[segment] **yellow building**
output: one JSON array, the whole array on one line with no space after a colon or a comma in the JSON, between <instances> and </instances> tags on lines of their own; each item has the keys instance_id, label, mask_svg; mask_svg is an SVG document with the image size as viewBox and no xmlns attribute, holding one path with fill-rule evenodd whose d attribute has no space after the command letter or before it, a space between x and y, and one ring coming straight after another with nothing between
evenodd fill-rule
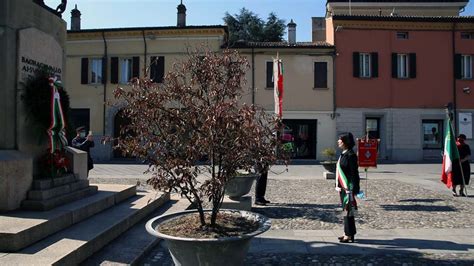
<instances>
[{"instance_id":1,"label":"yellow building","mask_svg":"<svg viewBox=\"0 0 474 266\"><path fill-rule=\"evenodd\" d=\"M68 31L66 55L66 70L65 82L71 99L72 119L75 125L84 125L93 132L97 145L91 150L92 156L96 161L106 161L121 157L120 153L112 150L111 145L99 144L103 136L118 136L120 125L127 122L118 115L121 108L120 104L111 105L106 103L113 103L113 90L119 86L124 86L133 77L145 75L145 67L149 67L148 75L159 82L165 73L170 70L173 63L182 59L188 51L204 44L215 52L227 47L227 26L186 26L184 5L179 5L178 10L178 27L155 27L96 29L80 30L80 12L76 9L72 11L72 30ZM246 75L248 90L243 99L244 102L260 105L270 112L273 111L272 59L278 53L284 64L284 85L285 89L284 108L284 118L287 125L286 136L294 142L294 157L300 159L320 159L320 151L326 148L335 146L333 59L334 47L326 43L295 43L296 25L292 21L289 25L290 42L274 43L241 43L229 48L238 50L247 57L251 67Z\"/></svg>"}]
</instances>

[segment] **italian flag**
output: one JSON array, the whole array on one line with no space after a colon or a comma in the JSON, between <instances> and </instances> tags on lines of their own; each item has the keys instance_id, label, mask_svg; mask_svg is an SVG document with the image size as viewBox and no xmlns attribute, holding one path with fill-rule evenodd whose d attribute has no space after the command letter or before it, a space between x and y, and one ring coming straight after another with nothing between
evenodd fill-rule
<instances>
[{"instance_id":1,"label":"italian flag","mask_svg":"<svg viewBox=\"0 0 474 266\"><path fill-rule=\"evenodd\" d=\"M445 132L444 150L443 159L442 172L441 181L446 184L447 187L450 188L452 187L452 177L453 163L455 160L460 158L458 150L455 142L453 130L451 120L452 119L448 118L447 124Z\"/></svg>"},{"instance_id":2,"label":"italian flag","mask_svg":"<svg viewBox=\"0 0 474 266\"><path fill-rule=\"evenodd\" d=\"M275 113L278 117L282 118L282 112L283 90L283 70L282 61L277 58L273 60L273 71L274 91L275 109Z\"/></svg>"}]
</instances>

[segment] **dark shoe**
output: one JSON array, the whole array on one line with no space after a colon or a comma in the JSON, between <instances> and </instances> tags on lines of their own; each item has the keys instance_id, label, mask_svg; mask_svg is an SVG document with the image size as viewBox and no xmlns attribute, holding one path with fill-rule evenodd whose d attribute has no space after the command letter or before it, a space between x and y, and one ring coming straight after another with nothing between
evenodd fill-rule
<instances>
[{"instance_id":1,"label":"dark shoe","mask_svg":"<svg viewBox=\"0 0 474 266\"><path fill-rule=\"evenodd\" d=\"M452 195L455 197L457 197L458 196L455 189L453 187L452 191Z\"/></svg>"},{"instance_id":2,"label":"dark shoe","mask_svg":"<svg viewBox=\"0 0 474 266\"><path fill-rule=\"evenodd\" d=\"M337 238L340 240L344 239L344 237L346 236L341 236Z\"/></svg>"},{"instance_id":3,"label":"dark shoe","mask_svg":"<svg viewBox=\"0 0 474 266\"><path fill-rule=\"evenodd\" d=\"M255 200L255 205L264 206L266 206L266 202L258 200L256 202Z\"/></svg>"},{"instance_id":4,"label":"dark shoe","mask_svg":"<svg viewBox=\"0 0 474 266\"><path fill-rule=\"evenodd\" d=\"M265 199L264 199L260 201L267 203L265 204L271 203L271 202Z\"/></svg>"},{"instance_id":5,"label":"dark shoe","mask_svg":"<svg viewBox=\"0 0 474 266\"><path fill-rule=\"evenodd\" d=\"M349 242L354 243L354 236L344 236L343 238L338 241L341 243L347 243Z\"/></svg>"},{"instance_id":6,"label":"dark shoe","mask_svg":"<svg viewBox=\"0 0 474 266\"><path fill-rule=\"evenodd\" d=\"M466 195L462 189L459 194L459 196L464 197L466 197Z\"/></svg>"}]
</instances>

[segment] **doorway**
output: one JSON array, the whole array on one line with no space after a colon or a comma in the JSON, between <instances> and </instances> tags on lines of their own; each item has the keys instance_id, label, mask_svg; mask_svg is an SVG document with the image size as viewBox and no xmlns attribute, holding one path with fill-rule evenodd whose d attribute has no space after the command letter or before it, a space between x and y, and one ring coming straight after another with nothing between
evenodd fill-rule
<instances>
[{"instance_id":1,"label":"doorway","mask_svg":"<svg viewBox=\"0 0 474 266\"><path fill-rule=\"evenodd\" d=\"M120 137L124 137L128 135L135 135L130 132L121 133L121 129L122 127L127 125L131 122L129 118L125 116L124 117L124 113L122 110L118 112L117 113L114 118L114 139ZM133 159L134 157L128 154L123 154L123 153L121 149L114 149L113 152L113 157L116 159ZM117 145L117 141L114 141L114 145Z\"/></svg>"},{"instance_id":2,"label":"doorway","mask_svg":"<svg viewBox=\"0 0 474 266\"><path fill-rule=\"evenodd\" d=\"M316 159L316 134L317 120L300 120L286 119L282 121L285 126L282 138L284 145L287 144L291 149L291 159Z\"/></svg>"}]
</instances>

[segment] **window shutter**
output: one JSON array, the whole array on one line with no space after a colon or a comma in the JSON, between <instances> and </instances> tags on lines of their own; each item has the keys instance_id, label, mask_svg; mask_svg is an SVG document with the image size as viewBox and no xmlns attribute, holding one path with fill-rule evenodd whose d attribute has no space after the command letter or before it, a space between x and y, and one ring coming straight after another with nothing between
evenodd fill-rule
<instances>
[{"instance_id":1,"label":"window shutter","mask_svg":"<svg viewBox=\"0 0 474 266\"><path fill-rule=\"evenodd\" d=\"M274 88L273 75L273 62L266 62L266 87L269 88Z\"/></svg>"},{"instance_id":2,"label":"window shutter","mask_svg":"<svg viewBox=\"0 0 474 266\"><path fill-rule=\"evenodd\" d=\"M118 84L118 57L112 57L111 60L111 83L114 84Z\"/></svg>"},{"instance_id":3,"label":"window shutter","mask_svg":"<svg viewBox=\"0 0 474 266\"><path fill-rule=\"evenodd\" d=\"M314 88L327 88L327 63L325 62L315 62L314 65Z\"/></svg>"},{"instance_id":4,"label":"window shutter","mask_svg":"<svg viewBox=\"0 0 474 266\"><path fill-rule=\"evenodd\" d=\"M371 53L371 73L372 77L378 77L378 53L374 52L375 53Z\"/></svg>"},{"instance_id":5,"label":"window shutter","mask_svg":"<svg viewBox=\"0 0 474 266\"><path fill-rule=\"evenodd\" d=\"M89 70L89 62L88 58L82 58L81 61L81 84L88 84L89 82L88 74Z\"/></svg>"},{"instance_id":6,"label":"window shutter","mask_svg":"<svg viewBox=\"0 0 474 266\"><path fill-rule=\"evenodd\" d=\"M102 83L105 84L107 83L107 57L103 57L102 60Z\"/></svg>"},{"instance_id":7,"label":"window shutter","mask_svg":"<svg viewBox=\"0 0 474 266\"><path fill-rule=\"evenodd\" d=\"M133 57L132 70L132 78L139 78L139 64L140 58L138 57Z\"/></svg>"},{"instance_id":8,"label":"window shutter","mask_svg":"<svg viewBox=\"0 0 474 266\"><path fill-rule=\"evenodd\" d=\"M353 77L360 77L360 53L356 52L353 52Z\"/></svg>"},{"instance_id":9,"label":"window shutter","mask_svg":"<svg viewBox=\"0 0 474 266\"><path fill-rule=\"evenodd\" d=\"M162 83L163 81L165 70L165 58L164 56L160 56L159 58L158 56L157 67L157 73L156 82L158 83Z\"/></svg>"},{"instance_id":10,"label":"window shutter","mask_svg":"<svg viewBox=\"0 0 474 266\"><path fill-rule=\"evenodd\" d=\"M461 79L462 77L462 59L462 55L460 54L455 54L454 57L454 75L455 79Z\"/></svg>"},{"instance_id":11,"label":"window shutter","mask_svg":"<svg viewBox=\"0 0 474 266\"><path fill-rule=\"evenodd\" d=\"M417 71L416 64L416 53L410 53L409 56L409 70L410 78L416 78Z\"/></svg>"},{"instance_id":12,"label":"window shutter","mask_svg":"<svg viewBox=\"0 0 474 266\"><path fill-rule=\"evenodd\" d=\"M397 55L396 53L392 53L392 78L398 78L398 68Z\"/></svg>"}]
</instances>

